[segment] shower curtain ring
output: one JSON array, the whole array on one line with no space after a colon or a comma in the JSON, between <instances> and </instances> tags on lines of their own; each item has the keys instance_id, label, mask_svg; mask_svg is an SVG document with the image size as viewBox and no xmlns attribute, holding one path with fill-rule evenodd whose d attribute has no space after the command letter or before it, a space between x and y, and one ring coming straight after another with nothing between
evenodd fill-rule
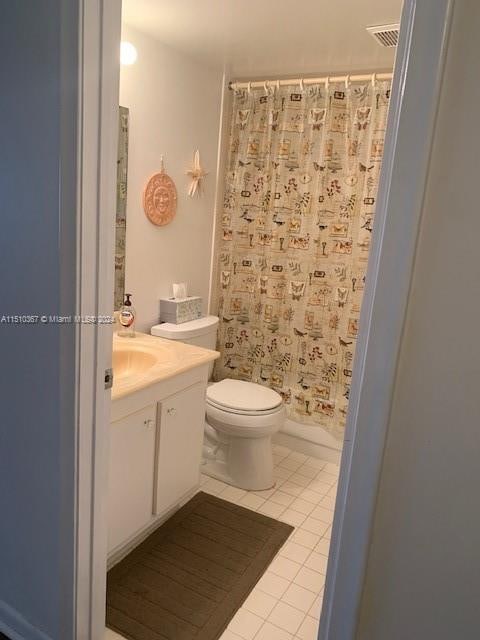
<instances>
[{"instance_id":1,"label":"shower curtain ring","mask_svg":"<svg viewBox=\"0 0 480 640\"><path fill-rule=\"evenodd\" d=\"M304 91L304 80L302 77L300 80L300 89L303 94Z\"/></svg>"},{"instance_id":2,"label":"shower curtain ring","mask_svg":"<svg viewBox=\"0 0 480 640\"><path fill-rule=\"evenodd\" d=\"M253 84L249 81L247 86L247 90L249 95L251 94L251 84Z\"/></svg>"},{"instance_id":3,"label":"shower curtain ring","mask_svg":"<svg viewBox=\"0 0 480 640\"><path fill-rule=\"evenodd\" d=\"M376 82L376 73L373 73L372 76L372 81L371 79L372 85L372 87L375 88Z\"/></svg>"},{"instance_id":4,"label":"shower curtain ring","mask_svg":"<svg viewBox=\"0 0 480 640\"><path fill-rule=\"evenodd\" d=\"M280 91L280 81L278 78L277 81L276 85L277 91Z\"/></svg>"},{"instance_id":5,"label":"shower curtain ring","mask_svg":"<svg viewBox=\"0 0 480 640\"><path fill-rule=\"evenodd\" d=\"M266 95L269 95L269 85L268 81L265 81L264 84L264 88Z\"/></svg>"},{"instance_id":6,"label":"shower curtain ring","mask_svg":"<svg viewBox=\"0 0 480 640\"><path fill-rule=\"evenodd\" d=\"M328 75L325 79L325 89L328 93L329 88L329 84L330 80L329 81L329 77Z\"/></svg>"},{"instance_id":7,"label":"shower curtain ring","mask_svg":"<svg viewBox=\"0 0 480 640\"><path fill-rule=\"evenodd\" d=\"M346 75L345 80L345 89L348 89L350 84L350 75Z\"/></svg>"}]
</instances>

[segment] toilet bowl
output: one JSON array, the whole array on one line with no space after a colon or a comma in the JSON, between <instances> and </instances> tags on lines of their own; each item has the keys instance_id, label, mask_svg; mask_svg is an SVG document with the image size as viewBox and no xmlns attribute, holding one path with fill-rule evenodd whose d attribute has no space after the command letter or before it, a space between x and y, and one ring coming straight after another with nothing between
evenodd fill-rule
<instances>
[{"instance_id":1,"label":"toilet bowl","mask_svg":"<svg viewBox=\"0 0 480 640\"><path fill-rule=\"evenodd\" d=\"M206 423L204 449L204 463L202 471L206 474L243 489L252 490L265 490L274 486L272 449L271 438L281 427L285 418L285 411L281 396L273 390L254 383L230 379L225 379L209 386L207 390L206 407Z\"/></svg>"},{"instance_id":2,"label":"toilet bowl","mask_svg":"<svg viewBox=\"0 0 480 640\"><path fill-rule=\"evenodd\" d=\"M285 419L285 410L281 396L271 389L255 383L231 379L225 379L208 385L206 399L205 436L204 440L202 473L237 487L249 490L265 490L274 486L273 471L273 460L271 438L282 426ZM215 350L218 319L215 315L176 325L168 322L152 327L151 334L163 338L177 340Z\"/></svg>"}]
</instances>

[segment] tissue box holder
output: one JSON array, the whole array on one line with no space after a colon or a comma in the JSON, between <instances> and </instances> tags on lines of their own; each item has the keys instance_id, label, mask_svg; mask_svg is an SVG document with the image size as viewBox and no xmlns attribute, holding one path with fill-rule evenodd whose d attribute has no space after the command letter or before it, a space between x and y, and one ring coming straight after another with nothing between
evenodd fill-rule
<instances>
[{"instance_id":1,"label":"tissue box holder","mask_svg":"<svg viewBox=\"0 0 480 640\"><path fill-rule=\"evenodd\" d=\"M191 296L189 297L176 299L174 298L165 298L160 299L160 322L167 322L175 324L179 324L200 318L202 315L202 298Z\"/></svg>"}]
</instances>

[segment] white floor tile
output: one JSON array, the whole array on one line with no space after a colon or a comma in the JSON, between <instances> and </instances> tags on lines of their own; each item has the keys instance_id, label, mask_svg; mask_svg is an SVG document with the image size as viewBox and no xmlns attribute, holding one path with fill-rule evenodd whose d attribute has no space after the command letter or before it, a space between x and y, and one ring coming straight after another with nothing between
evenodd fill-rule
<instances>
[{"instance_id":1,"label":"white floor tile","mask_svg":"<svg viewBox=\"0 0 480 640\"><path fill-rule=\"evenodd\" d=\"M317 594L323 589L325 582L325 576L322 574L306 567L302 567L297 573L293 581L294 583L299 585Z\"/></svg>"},{"instance_id":2,"label":"white floor tile","mask_svg":"<svg viewBox=\"0 0 480 640\"><path fill-rule=\"evenodd\" d=\"M288 507L292 503L295 498L289 494L284 492L278 489L270 498L272 502L283 505L283 506Z\"/></svg>"},{"instance_id":3,"label":"white floor tile","mask_svg":"<svg viewBox=\"0 0 480 640\"><path fill-rule=\"evenodd\" d=\"M241 498L238 504L245 507L253 510L257 510L266 500L253 493L249 492L245 496Z\"/></svg>"},{"instance_id":4,"label":"white floor tile","mask_svg":"<svg viewBox=\"0 0 480 640\"><path fill-rule=\"evenodd\" d=\"M318 470L322 470L325 466L327 463L323 460L319 458L311 457L310 456L306 462L309 466L317 468Z\"/></svg>"},{"instance_id":5,"label":"white floor tile","mask_svg":"<svg viewBox=\"0 0 480 640\"><path fill-rule=\"evenodd\" d=\"M284 505L279 505L268 500L261 505L257 510L257 512L268 516L274 518L278 518L282 514L285 509Z\"/></svg>"},{"instance_id":6,"label":"white floor tile","mask_svg":"<svg viewBox=\"0 0 480 640\"><path fill-rule=\"evenodd\" d=\"M303 523L306 518L307 517L303 514L288 507L280 516L280 520L289 524L295 527L299 527Z\"/></svg>"},{"instance_id":7,"label":"white floor tile","mask_svg":"<svg viewBox=\"0 0 480 640\"><path fill-rule=\"evenodd\" d=\"M319 470L314 467L309 466L307 461L305 464L298 468L296 472L301 475L303 475L309 478L313 479L318 475L319 471Z\"/></svg>"},{"instance_id":8,"label":"white floor tile","mask_svg":"<svg viewBox=\"0 0 480 640\"><path fill-rule=\"evenodd\" d=\"M290 458L301 462L302 464L306 462L309 458L308 456L302 453L294 451L292 451L289 456Z\"/></svg>"},{"instance_id":9,"label":"white floor tile","mask_svg":"<svg viewBox=\"0 0 480 640\"><path fill-rule=\"evenodd\" d=\"M278 599L256 588L254 588L242 606L249 611L259 616L264 619L267 619L269 615L278 601Z\"/></svg>"},{"instance_id":10,"label":"white floor tile","mask_svg":"<svg viewBox=\"0 0 480 640\"><path fill-rule=\"evenodd\" d=\"M252 492L253 494L266 500L266 499L270 498L273 493L277 490L277 486L276 485L272 488L267 490L260 491L256 491Z\"/></svg>"},{"instance_id":11,"label":"white floor tile","mask_svg":"<svg viewBox=\"0 0 480 640\"><path fill-rule=\"evenodd\" d=\"M307 559L310 556L311 552L309 549L294 542L289 541L284 544L280 550L280 555L300 564L304 564Z\"/></svg>"},{"instance_id":12,"label":"white floor tile","mask_svg":"<svg viewBox=\"0 0 480 640\"><path fill-rule=\"evenodd\" d=\"M332 485L329 484L322 480L317 477L308 484L308 489L317 492L323 496L329 493L332 489Z\"/></svg>"},{"instance_id":13,"label":"white floor tile","mask_svg":"<svg viewBox=\"0 0 480 640\"><path fill-rule=\"evenodd\" d=\"M263 619L241 607L237 612L229 625L229 630L241 637L244 640L253 640L253 639L263 624Z\"/></svg>"},{"instance_id":14,"label":"white floor tile","mask_svg":"<svg viewBox=\"0 0 480 640\"><path fill-rule=\"evenodd\" d=\"M273 625L269 622L266 622L262 627L255 638L255 640L292 640L293 636L289 633L280 628Z\"/></svg>"},{"instance_id":15,"label":"white floor tile","mask_svg":"<svg viewBox=\"0 0 480 640\"><path fill-rule=\"evenodd\" d=\"M305 562L303 563L305 567L326 575L327 569L328 557L313 551Z\"/></svg>"},{"instance_id":16,"label":"white floor tile","mask_svg":"<svg viewBox=\"0 0 480 640\"><path fill-rule=\"evenodd\" d=\"M315 507L315 505L307 501L300 497L295 499L291 504L291 508L302 513L307 516L311 514L311 513Z\"/></svg>"},{"instance_id":17,"label":"white floor tile","mask_svg":"<svg viewBox=\"0 0 480 640\"><path fill-rule=\"evenodd\" d=\"M304 489L303 487L299 485L287 480L282 486L281 488L282 492L285 492L295 497L299 497L302 492Z\"/></svg>"},{"instance_id":18,"label":"white floor tile","mask_svg":"<svg viewBox=\"0 0 480 640\"><path fill-rule=\"evenodd\" d=\"M302 466L303 462L292 458L292 454L279 462L279 466L288 470L295 471L301 466Z\"/></svg>"},{"instance_id":19,"label":"white floor tile","mask_svg":"<svg viewBox=\"0 0 480 640\"><path fill-rule=\"evenodd\" d=\"M340 471L339 465L332 463L327 463L324 468L324 471L333 475L338 479L339 473L339 469Z\"/></svg>"},{"instance_id":20,"label":"white floor tile","mask_svg":"<svg viewBox=\"0 0 480 640\"><path fill-rule=\"evenodd\" d=\"M333 522L334 512L321 506L317 506L311 513L311 516L328 524L330 524Z\"/></svg>"},{"instance_id":21,"label":"white floor tile","mask_svg":"<svg viewBox=\"0 0 480 640\"><path fill-rule=\"evenodd\" d=\"M309 488L306 488L300 495L301 499L305 500L312 503L312 504L316 505L320 504L324 497L326 497L324 494L316 492Z\"/></svg>"},{"instance_id":22,"label":"white floor tile","mask_svg":"<svg viewBox=\"0 0 480 640\"><path fill-rule=\"evenodd\" d=\"M301 640L317 640L319 623L318 620L314 619L313 617L307 616L302 623L302 624L297 632L297 637Z\"/></svg>"},{"instance_id":23,"label":"white floor tile","mask_svg":"<svg viewBox=\"0 0 480 640\"><path fill-rule=\"evenodd\" d=\"M287 480L290 476L294 474L294 471L284 468L285 467L276 466L275 468L274 466L273 477L277 480Z\"/></svg>"},{"instance_id":24,"label":"white floor tile","mask_svg":"<svg viewBox=\"0 0 480 640\"><path fill-rule=\"evenodd\" d=\"M320 506L330 510L334 511L335 507L335 499L333 496L325 495L319 503Z\"/></svg>"},{"instance_id":25,"label":"white floor tile","mask_svg":"<svg viewBox=\"0 0 480 640\"><path fill-rule=\"evenodd\" d=\"M280 455L283 455L283 457L290 455L291 451L290 449L284 446L275 444L273 446L273 452Z\"/></svg>"},{"instance_id":26,"label":"white floor tile","mask_svg":"<svg viewBox=\"0 0 480 640\"><path fill-rule=\"evenodd\" d=\"M329 540L325 538L321 538L316 545L314 549L317 553L321 554L328 557L329 553L330 545L330 540Z\"/></svg>"},{"instance_id":27,"label":"white floor tile","mask_svg":"<svg viewBox=\"0 0 480 640\"><path fill-rule=\"evenodd\" d=\"M279 602L275 607L269 617L268 621L291 634L295 634L304 620L305 614L299 610L283 602Z\"/></svg>"},{"instance_id":28,"label":"white floor tile","mask_svg":"<svg viewBox=\"0 0 480 640\"><path fill-rule=\"evenodd\" d=\"M209 478L207 482L202 486L202 490L206 492L210 493L214 495L218 495L224 490L230 486L218 480L213 478Z\"/></svg>"},{"instance_id":29,"label":"white floor tile","mask_svg":"<svg viewBox=\"0 0 480 640\"><path fill-rule=\"evenodd\" d=\"M330 485L330 487L337 483L338 480L336 476L326 472L325 470L321 470L318 475L316 479Z\"/></svg>"},{"instance_id":30,"label":"white floor tile","mask_svg":"<svg viewBox=\"0 0 480 640\"><path fill-rule=\"evenodd\" d=\"M238 502L242 498L248 494L245 490L232 486L228 486L227 488L222 491L219 495L220 498L234 502Z\"/></svg>"},{"instance_id":31,"label":"white floor tile","mask_svg":"<svg viewBox=\"0 0 480 640\"><path fill-rule=\"evenodd\" d=\"M302 528L310 532L320 536L325 536L330 526L329 524L321 521L310 516L302 523Z\"/></svg>"},{"instance_id":32,"label":"white floor tile","mask_svg":"<svg viewBox=\"0 0 480 640\"><path fill-rule=\"evenodd\" d=\"M288 482L288 478L275 478L276 486L276 490L282 489L283 485L287 482Z\"/></svg>"},{"instance_id":33,"label":"white floor tile","mask_svg":"<svg viewBox=\"0 0 480 640\"><path fill-rule=\"evenodd\" d=\"M314 617L319 621L322 608L323 600L323 592L317 596L308 613L308 615Z\"/></svg>"},{"instance_id":34,"label":"white floor tile","mask_svg":"<svg viewBox=\"0 0 480 640\"><path fill-rule=\"evenodd\" d=\"M297 528L291 538L292 541L305 547L312 550L315 549L321 540L320 536L305 530L301 528ZM328 540L323 543L328 545Z\"/></svg>"},{"instance_id":35,"label":"white floor tile","mask_svg":"<svg viewBox=\"0 0 480 640\"><path fill-rule=\"evenodd\" d=\"M289 477L289 481L305 488L306 488L310 485L311 479L297 473L295 473Z\"/></svg>"},{"instance_id":36,"label":"white floor tile","mask_svg":"<svg viewBox=\"0 0 480 640\"><path fill-rule=\"evenodd\" d=\"M269 571L287 580L292 581L295 577L300 569L303 568L301 564L291 560L282 556L277 556L272 562L268 568Z\"/></svg>"},{"instance_id":37,"label":"white floor tile","mask_svg":"<svg viewBox=\"0 0 480 640\"><path fill-rule=\"evenodd\" d=\"M297 584L291 584L283 596L281 601L286 603L302 611L306 614L312 606L316 598L316 594L313 592Z\"/></svg>"},{"instance_id":38,"label":"white floor tile","mask_svg":"<svg viewBox=\"0 0 480 640\"><path fill-rule=\"evenodd\" d=\"M329 490L327 493L327 495L332 497L335 498L336 498L337 494L337 489L338 489L337 485L333 485Z\"/></svg>"},{"instance_id":39,"label":"white floor tile","mask_svg":"<svg viewBox=\"0 0 480 640\"><path fill-rule=\"evenodd\" d=\"M240 636L236 634L235 634L227 628L228 629L224 632L220 638L220 640L242 640Z\"/></svg>"},{"instance_id":40,"label":"white floor tile","mask_svg":"<svg viewBox=\"0 0 480 640\"><path fill-rule=\"evenodd\" d=\"M254 588L260 590L279 600L283 595L290 584L290 580L275 574L269 570L267 570Z\"/></svg>"}]
</instances>

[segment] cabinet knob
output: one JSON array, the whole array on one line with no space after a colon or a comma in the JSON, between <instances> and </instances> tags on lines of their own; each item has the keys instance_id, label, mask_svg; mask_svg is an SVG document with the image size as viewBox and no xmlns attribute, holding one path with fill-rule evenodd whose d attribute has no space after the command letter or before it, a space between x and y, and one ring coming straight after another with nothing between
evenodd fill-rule
<instances>
[{"instance_id":1,"label":"cabinet knob","mask_svg":"<svg viewBox=\"0 0 480 640\"><path fill-rule=\"evenodd\" d=\"M144 422L144 426L148 428L150 428L153 424L153 420L151 419L145 419Z\"/></svg>"},{"instance_id":2,"label":"cabinet knob","mask_svg":"<svg viewBox=\"0 0 480 640\"><path fill-rule=\"evenodd\" d=\"M173 407L169 407L171 408L167 409L167 414L172 416L176 415L176 409Z\"/></svg>"}]
</instances>

